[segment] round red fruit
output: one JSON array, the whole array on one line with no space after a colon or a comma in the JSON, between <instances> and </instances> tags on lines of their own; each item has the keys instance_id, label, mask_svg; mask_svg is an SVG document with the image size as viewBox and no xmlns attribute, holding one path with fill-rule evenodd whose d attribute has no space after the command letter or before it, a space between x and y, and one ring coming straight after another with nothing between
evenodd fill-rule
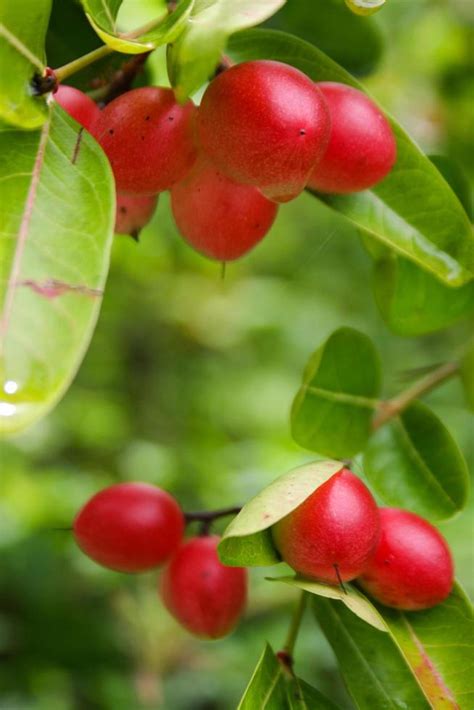
<instances>
[{"instance_id":1,"label":"round red fruit","mask_svg":"<svg viewBox=\"0 0 474 710\"><path fill-rule=\"evenodd\" d=\"M381 521L381 533L379 542L359 581L362 587L373 597L384 605L405 610L418 610L431 607L443 601L450 593L453 585L454 573L453 561L448 545L440 533L427 521L415 514L404 510L383 507L380 511Z\"/></svg>"},{"instance_id":2,"label":"round red fruit","mask_svg":"<svg viewBox=\"0 0 474 710\"><path fill-rule=\"evenodd\" d=\"M59 105L73 118L81 125L89 131L93 123L97 120L101 113L100 109L92 99L81 91L73 87L65 85L59 85L53 97Z\"/></svg>"},{"instance_id":3,"label":"round red fruit","mask_svg":"<svg viewBox=\"0 0 474 710\"><path fill-rule=\"evenodd\" d=\"M245 608L247 593L247 573L245 569L236 567L226 567L220 561L217 554L218 536L206 536L191 539L182 545L172 559L162 575L160 585L160 594L166 607L179 623L196 636L211 639L220 638L230 633L236 625Z\"/></svg>"},{"instance_id":4,"label":"round red fruit","mask_svg":"<svg viewBox=\"0 0 474 710\"><path fill-rule=\"evenodd\" d=\"M345 84L328 82L317 84L325 99L329 108L331 119L331 127L329 141L326 151L314 169L309 180L308 187L324 193L350 193L360 191L373 186L382 180L390 171L396 161L396 143L392 129L387 119L373 101L363 93Z\"/></svg>"},{"instance_id":5,"label":"round red fruit","mask_svg":"<svg viewBox=\"0 0 474 710\"><path fill-rule=\"evenodd\" d=\"M272 530L275 544L283 560L298 573L306 577L332 584L353 579L359 575L373 552L379 536L379 513L373 497L363 482L347 469L342 469L322 485L297 508L275 525Z\"/></svg>"},{"instance_id":6,"label":"round red fruit","mask_svg":"<svg viewBox=\"0 0 474 710\"><path fill-rule=\"evenodd\" d=\"M180 544L184 529L184 517L180 508L174 498L160 488L144 483L131 482L113 485L99 492L90 499L79 512L74 522L73 529L76 542L85 554L103 566L120 572L141 572L158 566L167 560Z\"/></svg>"},{"instance_id":7,"label":"round red fruit","mask_svg":"<svg viewBox=\"0 0 474 710\"><path fill-rule=\"evenodd\" d=\"M196 154L193 141L193 119L195 108L191 100L182 106L178 104L171 89L156 87L143 87L128 92L118 97L105 107L93 128L93 132L110 161L114 174L118 191L146 194L153 194L166 190L183 177L193 164Z\"/></svg>"},{"instance_id":8,"label":"round red fruit","mask_svg":"<svg viewBox=\"0 0 474 710\"><path fill-rule=\"evenodd\" d=\"M208 161L200 160L187 176L171 189L171 202L173 214L180 233L196 250L211 258L222 261L229 261L238 258L255 246L269 230L277 214L277 205L267 199L254 187L237 183L220 172Z\"/></svg>"},{"instance_id":9,"label":"round red fruit","mask_svg":"<svg viewBox=\"0 0 474 710\"><path fill-rule=\"evenodd\" d=\"M125 193L117 193L115 232L121 234L128 234L136 237L140 231L151 219L155 211L158 199L158 195L136 195Z\"/></svg>"},{"instance_id":10,"label":"round red fruit","mask_svg":"<svg viewBox=\"0 0 474 710\"><path fill-rule=\"evenodd\" d=\"M201 145L220 170L236 181L256 186L268 197L277 201L287 201L303 191L311 172L327 145L330 123L328 110L321 93L313 82L304 74L291 66L275 61L257 60L236 65L217 76L207 88L198 112L198 134Z\"/></svg>"}]
</instances>

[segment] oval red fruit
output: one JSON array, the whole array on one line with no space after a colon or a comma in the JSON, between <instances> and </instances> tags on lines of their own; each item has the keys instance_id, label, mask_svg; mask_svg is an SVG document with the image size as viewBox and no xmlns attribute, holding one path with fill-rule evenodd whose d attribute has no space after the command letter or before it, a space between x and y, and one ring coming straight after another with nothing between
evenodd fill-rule
<instances>
[{"instance_id":1,"label":"oval red fruit","mask_svg":"<svg viewBox=\"0 0 474 710\"><path fill-rule=\"evenodd\" d=\"M86 129L90 130L92 125L97 120L101 113L100 109L92 99L81 91L73 87L61 84L54 94L54 99L67 113Z\"/></svg>"},{"instance_id":2,"label":"oval red fruit","mask_svg":"<svg viewBox=\"0 0 474 710\"><path fill-rule=\"evenodd\" d=\"M353 579L360 574L373 551L378 540L380 523L378 509L370 492L360 479L347 469L342 469L321 486L298 507L274 526L272 530L275 544L283 560L301 575L332 584Z\"/></svg>"},{"instance_id":3,"label":"oval red fruit","mask_svg":"<svg viewBox=\"0 0 474 710\"><path fill-rule=\"evenodd\" d=\"M256 186L270 199L285 201L293 198L303 190L311 172L326 146L329 135L329 113L321 93L310 79L297 69L277 61L259 60L246 62L232 67L219 75L211 82L203 96L197 119L199 139L202 147L222 172L239 182Z\"/></svg>"},{"instance_id":4,"label":"oval red fruit","mask_svg":"<svg viewBox=\"0 0 474 710\"><path fill-rule=\"evenodd\" d=\"M176 549L181 541L184 529L184 518L181 510L174 498L160 488L144 483L131 482L113 485L101 491L92 497L79 512L74 522L73 529L76 542L84 553L103 566L122 572L141 572L156 567L168 559Z\"/></svg>"},{"instance_id":5,"label":"oval red fruit","mask_svg":"<svg viewBox=\"0 0 474 710\"><path fill-rule=\"evenodd\" d=\"M202 638L217 639L229 634L233 629L244 611L247 595L247 571L243 568L223 566L217 555L218 536L205 536L191 539L184 543L173 557L162 575L160 583L160 594L165 605L169 611L188 631Z\"/></svg>"},{"instance_id":6,"label":"oval red fruit","mask_svg":"<svg viewBox=\"0 0 474 710\"><path fill-rule=\"evenodd\" d=\"M158 195L136 195L125 193L118 193L116 203L116 213L115 232L122 234L129 234L135 237L139 232L151 219L155 211L158 199Z\"/></svg>"},{"instance_id":7,"label":"oval red fruit","mask_svg":"<svg viewBox=\"0 0 474 710\"><path fill-rule=\"evenodd\" d=\"M372 596L386 606L407 610L417 610L431 607L443 601L450 593L453 585L454 575L453 560L448 546L442 535L430 523L414 513L399 509L383 508L380 510L381 522L381 533L379 542L373 555L366 566L359 580L362 587Z\"/></svg>"},{"instance_id":8,"label":"oval red fruit","mask_svg":"<svg viewBox=\"0 0 474 710\"><path fill-rule=\"evenodd\" d=\"M374 102L363 93L345 84L328 82L317 84L327 103L331 117L331 126L328 146L311 174L308 185L312 189L325 193L349 193L364 190L380 182L390 171L396 161L396 144L393 132L389 122Z\"/></svg>"}]
</instances>

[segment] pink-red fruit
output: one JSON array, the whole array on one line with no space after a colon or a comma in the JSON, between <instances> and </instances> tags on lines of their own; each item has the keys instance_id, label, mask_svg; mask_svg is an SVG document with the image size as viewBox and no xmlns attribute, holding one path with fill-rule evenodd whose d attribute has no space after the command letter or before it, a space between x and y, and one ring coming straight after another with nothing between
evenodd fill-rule
<instances>
[{"instance_id":1,"label":"pink-red fruit","mask_svg":"<svg viewBox=\"0 0 474 710\"><path fill-rule=\"evenodd\" d=\"M55 101L73 118L81 125L89 131L93 123L97 120L101 113L99 108L92 99L81 91L73 87L65 85L59 85L54 95Z\"/></svg>"},{"instance_id":2,"label":"pink-red fruit","mask_svg":"<svg viewBox=\"0 0 474 710\"><path fill-rule=\"evenodd\" d=\"M196 154L194 146L192 125L195 108L191 100L182 106L178 104L171 89L156 87L143 87L128 92L118 97L105 107L93 127L93 133L102 147L110 161L114 174L118 191L145 194L153 194L166 190L183 177L194 161Z\"/></svg>"},{"instance_id":3,"label":"pink-red fruit","mask_svg":"<svg viewBox=\"0 0 474 710\"><path fill-rule=\"evenodd\" d=\"M431 607L443 601L451 592L454 576L453 560L448 545L438 530L425 520L417 515L400 509L382 508L380 512L381 520L381 535L374 554L368 562L359 581L362 587L373 597L384 605L405 610L418 610Z\"/></svg>"},{"instance_id":4,"label":"pink-red fruit","mask_svg":"<svg viewBox=\"0 0 474 710\"><path fill-rule=\"evenodd\" d=\"M243 568L223 566L217 555L218 536L206 536L190 539L182 545L173 557L162 575L160 583L160 594L167 609L188 631L199 637L211 639L220 638L230 633L236 625L245 608L247 593L247 571Z\"/></svg>"},{"instance_id":5,"label":"pink-red fruit","mask_svg":"<svg viewBox=\"0 0 474 710\"><path fill-rule=\"evenodd\" d=\"M235 65L217 76L209 85L203 97L197 119L198 133L201 146L221 171L238 182L256 186L270 199L285 201L293 198L303 190L312 171L327 145L330 121L327 107L320 91L308 77L293 67L276 61L258 60Z\"/></svg>"},{"instance_id":6,"label":"pink-red fruit","mask_svg":"<svg viewBox=\"0 0 474 710\"><path fill-rule=\"evenodd\" d=\"M158 195L136 195L125 193L118 193L116 203L116 212L115 233L128 234L134 236L138 235L139 231L150 221L155 211L158 199Z\"/></svg>"},{"instance_id":7,"label":"pink-red fruit","mask_svg":"<svg viewBox=\"0 0 474 710\"><path fill-rule=\"evenodd\" d=\"M353 579L362 572L378 541L380 521L377 506L367 487L349 469L342 469L322 485L297 508L275 525L272 530L275 544L283 560L298 573L306 577L332 584Z\"/></svg>"},{"instance_id":8,"label":"pink-red fruit","mask_svg":"<svg viewBox=\"0 0 474 710\"><path fill-rule=\"evenodd\" d=\"M180 233L196 250L211 258L223 261L228 261L238 258L255 246L269 230L277 214L277 205L269 201L255 188L249 185L238 184L217 170L211 162L201 159L181 182L177 183L171 190L171 202L173 214Z\"/></svg>"},{"instance_id":9,"label":"pink-red fruit","mask_svg":"<svg viewBox=\"0 0 474 710\"><path fill-rule=\"evenodd\" d=\"M99 492L90 499L79 512L74 522L73 529L76 542L85 554L103 566L120 572L141 572L158 566L167 560L180 544L184 529L184 517L180 508L174 498L160 488L144 483L131 482L113 485Z\"/></svg>"},{"instance_id":10,"label":"pink-red fruit","mask_svg":"<svg viewBox=\"0 0 474 710\"><path fill-rule=\"evenodd\" d=\"M347 85L330 82L324 82L317 84L327 103L331 118L331 125L329 143L321 159L314 169L309 180L308 186L315 190L325 193L351 193L369 188L381 181L390 171L396 159L396 144L392 129L388 121L373 101L363 93Z\"/></svg>"}]
</instances>

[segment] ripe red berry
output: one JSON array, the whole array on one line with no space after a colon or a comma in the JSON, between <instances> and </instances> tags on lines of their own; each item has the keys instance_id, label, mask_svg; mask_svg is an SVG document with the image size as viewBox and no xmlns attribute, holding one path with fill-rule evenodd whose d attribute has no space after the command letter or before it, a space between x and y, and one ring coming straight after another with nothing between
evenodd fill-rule
<instances>
[{"instance_id":1,"label":"ripe red berry","mask_svg":"<svg viewBox=\"0 0 474 710\"><path fill-rule=\"evenodd\" d=\"M236 181L256 186L270 199L286 201L296 196L305 186L312 170L326 147L329 133L329 114L321 93L308 77L293 67L275 61L260 60L246 62L232 67L216 77L206 90L199 109L197 123L200 143L219 169Z\"/></svg>"},{"instance_id":2,"label":"ripe red berry","mask_svg":"<svg viewBox=\"0 0 474 710\"><path fill-rule=\"evenodd\" d=\"M79 512L74 522L73 529L76 542L84 553L103 566L122 572L141 572L158 566L170 557L179 545L182 538L184 527L184 518L181 510L174 498L160 488L144 483L131 482L113 485L101 491L92 497Z\"/></svg>"},{"instance_id":3,"label":"ripe red berry","mask_svg":"<svg viewBox=\"0 0 474 710\"><path fill-rule=\"evenodd\" d=\"M245 608L247 593L247 571L243 568L223 566L217 555L218 536L208 536L190 539L179 548L162 575L160 583L160 594L167 609L188 631L200 637L214 639L220 638L230 633L237 623Z\"/></svg>"},{"instance_id":4,"label":"ripe red berry","mask_svg":"<svg viewBox=\"0 0 474 710\"><path fill-rule=\"evenodd\" d=\"M158 199L158 195L136 195L125 193L117 193L116 212L115 233L128 234L136 236L139 232L151 219L155 211Z\"/></svg>"},{"instance_id":5,"label":"ripe red berry","mask_svg":"<svg viewBox=\"0 0 474 710\"><path fill-rule=\"evenodd\" d=\"M396 159L396 143L390 124L378 107L363 93L347 85L329 82L317 84L325 99L329 108L331 119L331 126L329 143L324 154L312 172L308 185L315 190L326 193L349 193L364 190L378 183L389 173Z\"/></svg>"},{"instance_id":6,"label":"ripe red berry","mask_svg":"<svg viewBox=\"0 0 474 710\"><path fill-rule=\"evenodd\" d=\"M431 607L443 601L449 594L452 588L454 574L452 557L448 545L438 530L425 520L417 515L400 509L382 508L380 512L381 520L381 535L374 554L369 560L359 581L361 585L372 596L384 605L406 610L417 610Z\"/></svg>"},{"instance_id":7,"label":"ripe red berry","mask_svg":"<svg viewBox=\"0 0 474 710\"><path fill-rule=\"evenodd\" d=\"M81 91L73 87L65 85L59 85L53 97L67 113L86 129L90 130L93 123L97 120L101 113L99 108L92 99Z\"/></svg>"},{"instance_id":8,"label":"ripe red berry","mask_svg":"<svg viewBox=\"0 0 474 710\"><path fill-rule=\"evenodd\" d=\"M379 514L375 501L366 486L349 469L344 469L334 475L305 500L301 505L276 524L272 529L274 542L283 559L298 573L304 576L336 585L339 580L351 580L359 575L373 552L379 536Z\"/></svg>"},{"instance_id":9,"label":"ripe red berry","mask_svg":"<svg viewBox=\"0 0 474 710\"><path fill-rule=\"evenodd\" d=\"M238 258L255 246L269 230L277 214L277 205L267 199L253 186L238 184L218 171L212 163L201 159L182 181L174 185L171 191L171 202L173 214L178 228L182 235L195 249L209 257L222 261L228 261Z\"/></svg>"},{"instance_id":10,"label":"ripe red berry","mask_svg":"<svg viewBox=\"0 0 474 710\"><path fill-rule=\"evenodd\" d=\"M166 190L183 177L194 161L196 154L193 141L192 126L195 108L191 100L182 106L178 104L171 89L156 87L143 87L128 92L118 97L104 108L93 128L93 132L109 159L115 176L117 190L126 192L152 194Z\"/></svg>"}]
</instances>

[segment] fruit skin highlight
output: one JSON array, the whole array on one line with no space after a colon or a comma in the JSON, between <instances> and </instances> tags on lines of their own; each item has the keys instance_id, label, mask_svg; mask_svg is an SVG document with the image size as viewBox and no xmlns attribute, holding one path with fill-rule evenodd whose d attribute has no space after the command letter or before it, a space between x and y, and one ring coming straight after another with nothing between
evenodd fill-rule
<instances>
[{"instance_id":1,"label":"fruit skin highlight","mask_svg":"<svg viewBox=\"0 0 474 710\"><path fill-rule=\"evenodd\" d=\"M276 204L268 200L253 186L239 184L224 175L208 160L200 159L184 179L171 189L171 205L175 221L181 234L196 250L209 257L221 261L230 261L238 258L255 246L269 230L275 219L278 208Z\"/></svg>"},{"instance_id":2,"label":"fruit skin highlight","mask_svg":"<svg viewBox=\"0 0 474 710\"><path fill-rule=\"evenodd\" d=\"M218 75L206 89L197 116L198 137L202 148L222 172L237 182L256 186L270 199L287 202L303 190L312 171L325 150L329 136L330 119L328 109L319 89L306 75L291 66L275 61L258 60L238 64Z\"/></svg>"},{"instance_id":3,"label":"fruit skin highlight","mask_svg":"<svg viewBox=\"0 0 474 710\"><path fill-rule=\"evenodd\" d=\"M438 604L448 597L452 589L454 578L454 567L450 550L443 536L427 521L415 514L404 510L392 508L381 508L380 512L381 520L381 533L379 542L374 553L358 581L369 594L384 605L410 611L429 608Z\"/></svg>"},{"instance_id":4,"label":"fruit skin highlight","mask_svg":"<svg viewBox=\"0 0 474 710\"><path fill-rule=\"evenodd\" d=\"M195 107L191 100L183 105L177 104L172 89L156 87L145 87L132 90L118 97L105 107L94 124L92 132L102 147L112 166L118 191L139 194L153 194L166 190L183 177L193 164L196 154L193 138L193 122Z\"/></svg>"},{"instance_id":5,"label":"fruit skin highlight","mask_svg":"<svg viewBox=\"0 0 474 710\"><path fill-rule=\"evenodd\" d=\"M305 577L332 584L350 580L360 575L374 550L379 538L380 523L378 508L370 492L361 480L349 470L344 468L333 476L313 493L297 508L273 526L272 531L274 543L283 560L299 574Z\"/></svg>"},{"instance_id":6,"label":"fruit skin highlight","mask_svg":"<svg viewBox=\"0 0 474 710\"><path fill-rule=\"evenodd\" d=\"M92 497L79 512L74 521L73 528L75 540L84 553L102 566L121 572L142 572L158 566L166 561L178 547L182 539L184 528L184 516L178 504L173 497L161 489L146 483L131 482L116 484L104 489Z\"/></svg>"},{"instance_id":7,"label":"fruit skin highlight","mask_svg":"<svg viewBox=\"0 0 474 710\"><path fill-rule=\"evenodd\" d=\"M323 193L350 193L360 191L373 186L382 180L390 171L396 161L396 142L390 124L376 104L363 93L348 85L331 82L324 82L317 84L327 103L331 117L331 126L328 146L311 174L308 184L310 188Z\"/></svg>"},{"instance_id":8,"label":"fruit skin highlight","mask_svg":"<svg viewBox=\"0 0 474 710\"><path fill-rule=\"evenodd\" d=\"M219 536L204 536L190 539L182 545L173 557L161 576L160 585L160 594L164 604L177 621L193 634L201 638L216 639L228 635L235 627L245 608L247 596L247 570L243 568L223 566L217 555L217 546L220 540Z\"/></svg>"},{"instance_id":9,"label":"fruit skin highlight","mask_svg":"<svg viewBox=\"0 0 474 710\"><path fill-rule=\"evenodd\" d=\"M128 234L136 237L142 228L151 220L156 208L158 199L158 195L136 195L125 193L118 193L116 203L116 212L115 233Z\"/></svg>"},{"instance_id":10,"label":"fruit skin highlight","mask_svg":"<svg viewBox=\"0 0 474 710\"><path fill-rule=\"evenodd\" d=\"M101 113L100 109L97 105L91 98L81 91L73 87L61 84L54 94L54 99L69 115L85 128L90 131L92 125L97 120Z\"/></svg>"}]
</instances>

